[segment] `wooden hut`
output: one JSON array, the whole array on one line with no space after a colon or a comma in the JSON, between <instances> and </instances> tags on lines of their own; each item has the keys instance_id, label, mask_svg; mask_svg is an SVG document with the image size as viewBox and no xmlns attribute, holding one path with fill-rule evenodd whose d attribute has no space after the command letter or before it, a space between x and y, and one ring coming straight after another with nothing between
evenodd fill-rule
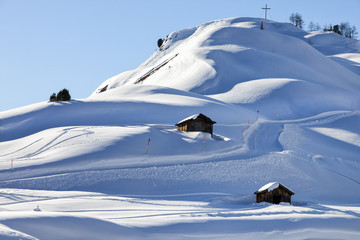
<instances>
[{"instance_id":1,"label":"wooden hut","mask_svg":"<svg viewBox=\"0 0 360 240\"><path fill-rule=\"evenodd\" d=\"M212 137L213 135L213 126L216 122L212 120L208 117L200 113L200 114L193 115L189 117L184 119L176 124L178 130L183 131L189 132L190 131L197 131L210 133Z\"/></svg>"},{"instance_id":2,"label":"wooden hut","mask_svg":"<svg viewBox=\"0 0 360 240\"><path fill-rule=\"evenodd\" d=\"M289 202L291 205L291 196L295 193L283 185L277 182L272 182L267 184L262 187L257 191L253 194L256 194L256 202L258 203L263 202L267 202L275 204L279 204L281 202Z\"/></svg>"}]
</instances>

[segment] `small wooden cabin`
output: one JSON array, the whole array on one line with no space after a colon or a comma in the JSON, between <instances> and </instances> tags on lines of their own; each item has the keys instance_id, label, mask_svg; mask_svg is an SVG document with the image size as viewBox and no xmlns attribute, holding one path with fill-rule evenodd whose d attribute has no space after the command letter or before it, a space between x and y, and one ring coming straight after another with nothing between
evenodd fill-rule
<instances>
[{"instance_id":1,"label":"small wooden cabin","mask_svg":"<svg viewBox=\"0 0 360 240\"><path fill-rule=\"evenodd\" d=\"M279 204L281 202L289 202L291 205L291 196L295 193L283 185L277 182L272 182L267 184L262 187L257 191L253 194L256 194L256 202L258 203L263 202L267 202L275 204Z\"/></svg>"},{"instance_id":2,"label":"small wooden cabin","mask_svg":"<svg viewBox=\"0 0 360 240\"><path fill-rule=\"evenodd\" d=\"M208 117L200 113L200 114L193 115L181 121L176 124L178 130L183 131L189 132L190 131L197 131L210 133L212 137L213 135L213 126L216 122L212 120Z\"/></svg>"}]
</instances>

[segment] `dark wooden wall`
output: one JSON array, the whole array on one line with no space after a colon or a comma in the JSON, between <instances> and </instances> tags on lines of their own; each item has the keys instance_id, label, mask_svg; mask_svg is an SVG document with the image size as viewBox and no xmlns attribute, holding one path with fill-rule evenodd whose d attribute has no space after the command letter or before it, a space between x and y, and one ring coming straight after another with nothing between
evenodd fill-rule
<instances>
[{"instance_id":1,"label":"dark wooden wall","mask_svg":"<svg viewBox=\"0 0 360 240\"><path fill-rule=\"evenodd\" d=\"M269 192L257 193L256 196L256 201L257 203L265 201L266 202L277 204L278 204L281 202L287 202L291 203L291 194L285 189L281 188L277 188Z\"/></svg>"},{"instance_id":2,"label":"dark wooden wall","mask_svg":"<svg viewBox=\"0 0 360 240\"><path fill-rule=\"evenodd\" d=\"M194 120L190 120L180 124L177 127L178 130L185 131L194 131L207 132L211 134L212 136L213 132L213 124L205 122L203 119L198 119Z\"/></svg>"}]
</instances>

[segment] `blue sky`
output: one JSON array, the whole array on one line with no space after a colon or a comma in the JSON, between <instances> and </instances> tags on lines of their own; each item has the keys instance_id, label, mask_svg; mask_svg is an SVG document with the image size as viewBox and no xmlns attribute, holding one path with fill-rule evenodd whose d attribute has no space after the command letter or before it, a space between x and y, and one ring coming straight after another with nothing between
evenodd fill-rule
<instances>
[{"instance_id":1,"label":"blue sky","mask_svg":"<svg viewBox=\"0 0 360 240\"><path fill-rule=\"evenodd\" d=\"M6 110L34 103L48 100L51 94L65 88L69 89L72 97L78 99L87 97L106 79L125 71L134 69L148 58L157 48L157 39L164 38L171 32L198 25L212 20L233 17L263 17L265 12L261 9L267 3L271 9L268 13L268 18L275 21L284 22L289 22L289 16L296 11L302 14L305 24L312 21L321 25L345 22L355 25L360 33L360 0L304 0L300 1L278 0L255 0L251 1L231 0L192 0L170 1L134 0L129 1L111 0L0 0L0 78L2 91L0 95L0 111Z\"/></svg>"}]
</instances>

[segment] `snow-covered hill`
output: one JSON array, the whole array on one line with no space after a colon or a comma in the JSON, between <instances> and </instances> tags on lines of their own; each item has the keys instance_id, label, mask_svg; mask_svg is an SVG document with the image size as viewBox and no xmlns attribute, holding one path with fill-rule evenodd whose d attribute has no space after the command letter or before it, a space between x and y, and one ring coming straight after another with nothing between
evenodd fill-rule
<instances>
[{"instance_id":1,"label":"snow-covered hill","mask_svg":"<svg viewBox=\"0 0 360 240\"><path fill-rule=\"evenodd\" d=\"M336 34L313 33L309 34L290 24L265 21L264 30L260 30L260 19L246 18L236 18L210 22L197 27L172 33L167 37L160 49L143 64L134 70L120 74L105 81L98 89L106 88L113 91L124 86L138 84L164 86L179 89L209 96L222 101L247 107L251 109L260 108L266 117L272 118L276 109L286 118L310 116L319 113L332 110L349 109L351 102L359 97L360 84L358 70L354 70L359 64L360 45L359 41L342 37ZM343 59L347 56L348 64L339 64L332 59ZM93 93L92 98L98 94L98 90Z\"/></svg>"},{"instance_id":2,"label":"snow-covered hill","mask_svg":"<svg viewBox=\"0 0 360 240\"><path fill-rule=\"evenodd\" d=\"M211 22L192 28L171 33L158 51L139 67L108 79L88 98L56 103L44 102L0 113L0 233L0 239L113 239L120 235L127 239L169 239L175 236L179 239L256 239L260 236L276 239L336 238L353 239L359 238L360 202L360 46L358 40L347 39L333 33L305 32L289 24L270 21L264 21L264 30L260 30L260 19L248 18L234 18ZM291 206L254 203L254 192L266 183L277 181L289 187L295 192ZM208 133L178 131L174 125L181 120L201 112L215 121L213 138Z\"/></svg>"}]
</instances>

